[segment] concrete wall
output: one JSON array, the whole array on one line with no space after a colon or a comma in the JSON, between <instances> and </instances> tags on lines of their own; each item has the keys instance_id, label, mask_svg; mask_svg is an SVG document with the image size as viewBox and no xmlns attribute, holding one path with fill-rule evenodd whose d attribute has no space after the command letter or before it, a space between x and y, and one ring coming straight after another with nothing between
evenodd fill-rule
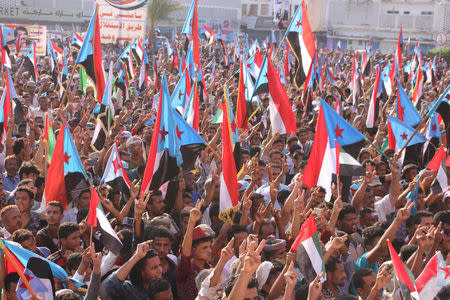
<instances>
[{"instance_id":1,"label":"concrete wall","mask_svg":"<svg viewBox=\"0 0 450 300\"><path fill-rule=\"evenodd\" d=\"M327 34L329 38L348 41L348 47L354 49L362 48L365 41L370 40L379 43L380 50L383 52L391 52L395 48L398 36L400 26L403 26L403 37L406 41L410 36L412 41L419 39L425 47L434 47L436 35L440 32L450 33L450 1L416 0L398 0L394 1L380 0L329 0L327 10L328 14L327 19Z\"/></svg>"}]
</instances>

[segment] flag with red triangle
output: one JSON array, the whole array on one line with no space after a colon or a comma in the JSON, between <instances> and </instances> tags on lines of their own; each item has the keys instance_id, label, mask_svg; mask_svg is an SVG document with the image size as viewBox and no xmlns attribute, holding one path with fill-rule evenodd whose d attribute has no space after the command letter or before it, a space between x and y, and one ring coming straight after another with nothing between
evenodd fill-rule
<instances>
[{"instance_id":1,"label":"flag with red triangle","mask_svg":"<svg viewBox=\"0 0 450 300\"><path fill-rule=\"evenodd\" d=\"M39 79L39 72L37 67L36 52L36 43L34 40L31 44L24 57L23 69L29 71L33 78L35 82Z\"/></svg>"},{"instance_id":2,"label":"flag with red triangle","mask_svg":"<svg viewBox=\"0 0 450 300\"><path fill-rule=\"evenodd\" d=\"M304 82L307 74L313 61L313 57L316 49L313 33L309 21L306 6L306 1L302 0L286 32L287 41L296 59L296 71L294 79L295 84L299 89Z\"/></svg>"},{"instance_id":3,"label":"flag with red triangle","mask_svg":"<svg viewBox=\"0 0 450 300\"><path fill-rule=\"evenodd\" d=\"M81 191L85 190L88 186L86 181L87 179L87 175L84 169L76 147L70 133L69 127L65 121L59 131L51 161L48 170L48 178L53 178L46 183L41 207L45 208L48 202L53 201L59 201L63 206L64 210L68 209L71 204L72 199L76 199Z\"/></svg>"},{"instance_id":4,"label":"flag with red triangle","mask_svg":"<svg viewBox=\"0 0 450 300\"><path fill-rule=\"evenodd\" d=\"M400 291L404 299L419 299L419 297L415 283L414 276L408 268L402 261L396 252L390 241L388 241L388 245L389 251L392 261L395 273L396 280L397 280L400 286Z\"/></svg>"},{"instance_id":5,"label":"flag with red triangle","mask_svg":"<svg viewBox=\"0 0 450 300\"><path fill-rule=\"evenodd\" d=\"M130 186L130 182L126 172L124 169L122 161L119 154L118 149L115 143L112 148L111 153L107 162L105 170L102 177L101 181L106 183L112 187L116 189L123 190L129 190Z\"/></svg>"},{"instance_id":6,"label":"flag with red triangle","mask_svg":"<svg viewBox=\"0 0 450 300\"><path fill-rule=\"evenodd\" d=\"M103 67L102 52L99 20L98 11L98 7L96 7L90 22L82 45L76 60L76 64L80 65L86 70L86 74L94 84L96 91L96 98L99 103L101 103L105 87L105 77Z\"/></svg>"},{"instance_id":7,"label":"flag with red triangle","mask_svg":"<svg viewBox=\"0 0 450 300\"><path fill-rule=\"evenodd\" d=\"M435 297L441 288L445 287L450 285L450 265L447 264L441 252L439 250L430 260L425 267L422 272L417 278L415 282L420 299L436 299Z\"/></svg>"}]
</instances>

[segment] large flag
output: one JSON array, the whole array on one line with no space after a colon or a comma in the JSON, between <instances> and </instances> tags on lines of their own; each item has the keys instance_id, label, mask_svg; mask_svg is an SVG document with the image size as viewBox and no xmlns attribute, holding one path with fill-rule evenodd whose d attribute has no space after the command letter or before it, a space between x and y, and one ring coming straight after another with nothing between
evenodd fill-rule
<instances>
[{"instance_id":1,"label":"large flag","mask_svg":"<svg viewBox=\"0 0 450 300\"><path fill-rule=\"evenodd\" d=\"M442 145L435 154L431 161L427 164L427 169L432 170L436 174L436 178L434 180L432 184L431 189L434 194L439 194L446 191L448 187L447 168L445 162L447 154L446 156L445 148Z\"/></svg>"},{"instance_id":2,"label":"large flag","mask_svg":"<svg viewBox=\"0 0 450 300\"><path fill-rule=\"evenodd\" d=\"M362 169L354 161L350 162L355 166L350 168L339 168L340 158L340 148L342 147L345 151L353 156L357 156L366 138L342 117L330 106L323 100L321 100L321 106L319 112L313 144L308 162L303 175L303 182L308 188L312 188L316 186L322 186L326 191L326 199L328 202L331 197L331 193L332 173L337 174L338 168L341 169L340 175L349 175L341 172L346 169L353 169L357 172ZM348 161L346 158L344 161Z\"/></svg>"},{"instance_id":3,"label":"large flag","mask_svg":"<svg viewBox=\"0 0 450 300\"><path fill-rule=\"evenodd\" d=\"M175 126L175 121L170 104L168 87L165 75L163 75L158 106L158 111L155 124L150 148L141 189L141 193L146 192L150 189L155 191L164 183L177 176L178 172L178 168L182 163L182 156L180 151L179 134Z\"/></svg>"},{"instance_id":4,"label":"large flag","mask_svg":"<svg viewBox=\"0 0 450 300\"><path fill-rule=\"evenodd\" d=\"M390 241L388 241L389 252L392 260L393 265L397 280L400 286L400 290L403 299L419 299L419 297L415 284L413 275L406 265L402 261L396 252Z\"/></svg>"},{"instance_id":5,"label":"large flag","mask_svg":"<svg viewBox=\"0 0 450 300\"><path fill-rule=\"evenodd\" d=\"M80 64L86 71L87 76L91 79L95 86L97 102L100 102L102 98L105 87L105 82L103 66L99 19L97 7L96 8L89 24L84 41L76 59L76 64Z\"/></svg>"},{"instance_id":6,"label":"large flag","mask_svg":"<svg viewBox=\"0 0 450 300\"><path fill-rule=\"evenodd\" d=\"M400 82L397 77L397 118L401 121L405 122L408 126L415 127L423 120L404 90Z\"/></svg>"},{"instance_id":7,"label":"large flag","mask_svg":"<svg viewBox=\"0 0 450 300\"><path fill-rule=\"evenodd\" d=\"M35 253L28 250L15 243L1 239L0 244L0 249L3 251L8 250L19 269L23 272L28 264L31 258L37 258L48 263L50 267L52 275L56 278L61 280L68 279L68 276L65 270L58 265L40 256ZM6 273L10 273L11 271L16 272L12 267L13 266L7 267Z\"/></svg>"},{"instance_id":8,"label":"large flag","mask_svg":"<svg viewBox=\"0 0 450 300\"><path fill-rule=\"evenodd\" d=\"M123 167L122 161L119 154L118 149L116 144L114 144L110 155L104 172L101 181L106 183L112 187L116 190L120 190L122 191L126 190L130 188L130 182L126 172Z\"/></svg>"},{"instance_id":9,"label":"large flag","mask_svg":"<svg viewBox=\"0 0 450 300\"><path fill-rule=\"evenodd\" d=\"M223 113L222 134L222 172L220 178L220 208L221 218L224 219L230 218L229 211L238 205L239 201L239 196L237 182L237 174L236 167L233 155L233 149L232 145L233 143L231 126L229 114L229 104L226 87L225 85L224 90L224 100L222 106Z\"/></svg>"},{"instance_id":10,"label":"large flag","mask_svg":"<svg viewBox=\"0 0 450 300\"><path fill-rule=\"evenodd\" d=\"M273 133L278 132L281 134L296 132L296 123L291 104L284 88L270 58L271 53L269 50L269 54L264 59L258 79L255 84L254 95L266 92L269 92L269 109L271 124L271 126Z\"/></svg>"},{"instance_id":11,"label":"large flag","mask_svg":"<svg viewBox=\"0 0 450 300\"><path fill-rule=\"evenodd\" d=\"M69 130L69 126L64 122L59 132L53 153L51 162L48 169L48 178L51 178L45 186L44 195L41 207L45 208L48 202L53 201L59 201L63 206L64 210L68 209L71 200L76 199L80 192L87 188L87 175L84 169L76 147Z\"/></svg>"},{"instance_id":12,"label":"large flag","mask_svg":"<svg viewBox=\"0 0 450 300\"><path fill-rule=\"evenodd\" d=\"M296 262L306 282L310 283L320 274L325 272L325 266L322 253L321 245L315 220L312 213L307 220L302 225L299 233L291 247L291 251L296 251ZM326 280L323 277L321 281Z\"/></svg>"},{"instance_id":13,"label":"large flag","mask_svg":"<svg viewBox=\"0 0 450 300\"><path fill-rule=\"evenodd\" d=\"M54 299L54 281L52 271L50 265L45 261L39 258L31 257L28 262L26 268L23 273L28 282L33 290L39 298L44 299ZM28 289L22 280L23 279L19 279L16 289L17 299L22 300L30 299L31 295L30 291Z\"/></svg>"},{"instance_id":14,"label":"large flag","mask_svg":"<svg viewBox=\"0 0 450 300\"><path fill-rule=\"evenodd\" d=\"M415 281L417 289L418 294L420 299L433 299L442 287L449 286L450 284L450 266L446 264L446 262L441 252L437 252L426 265L422 272Z\"/></svg>"},{"instance_id":15,"label":"large flag","mask_svg":"<svg viewBox=\"0 0 450 300\"><path fill-rule=\"evenodd\" d=\"M381 72L381 66L377 66L376 69L376 77L374 85L371 99L369 105L366 122L366 127L369 129L373 128L376 126L376 122L378 118L379 110L379 106L382 99L383 93L383 82L380 78Z\"/></svg>"},{"instance_id":16,"label":"large flag","mask_svg":"<svg viewBox=\"0 0 450 300\"><path fill-rule=\"evenodd\" d=\"M296 59L296 71L294 79L295 86L296 85L298 89L304 82L313 60L313 57L316 50L314 38L310 25L307 13L305 1L302 0L286 32L287 40Z\"/></svg>"},{"instance_id":17,"label":"large flag","mask_svg":"<svg viewBox=\"0 0 450 300\"><path fill-rule=\"evenodd\" d=\"M23 69L29 71L35 81L39 80L39 72L37 66L36 53L35 51L36 43L34 40L31 44L24 57Z\"/></svg>"}]
</instances>

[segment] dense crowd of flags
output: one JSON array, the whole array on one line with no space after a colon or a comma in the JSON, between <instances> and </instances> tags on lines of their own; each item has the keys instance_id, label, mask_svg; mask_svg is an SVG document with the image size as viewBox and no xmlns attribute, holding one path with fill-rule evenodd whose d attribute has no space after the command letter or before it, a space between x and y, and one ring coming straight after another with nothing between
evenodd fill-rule
<instances>
[{"instance_id":1,"label":"dense crowd of flags","mask_svg":"<svg viewBox=\"0 0 450 300\"><path fill-rule=\"evenodd\" d=\"M157 189L177 177L180 168L189 169L200 150L205 147L206 141L199 135L200 125L199 103L208 96L199 44L202 36L208 44L219 43L225 67L233 61L240 63L237 105L234 115L226 87L213 123L222 123L222 169L220 177L220 213L227 220L227 213L239 204L237 181L238 167L234 157L235 145L239 141L237 128L247 129L252 113L251 103L259 101L258 95L266 92L269 97L268 115L273 133L287 134L297 132L295 117L284 86L294 73L293 82L297 88L303 87L303 105L310 111L315 88L324 89L326 80L336 88L336 107L332 107L321 99L311 155L303 175L303 183L309 188L319 185L327 190L326 196L330 199L333 174L344 176L364 174L364 170L355 158L368 139L343 118L340 105L343 95L334 74L342 72L342 61L333 67L319 64L319 55L308 18L305 1L301 2L279 46L285 49L284 59L275 66L272 60L274 36L270 45L267 38L260 47L257 39L250 44L246 36L245 47L240 46L238 33L232 41L220 28L213 30L204 25L199 29L197 0L193 0L181 33L185 40L180 52L176 45L180 39L175 29L173 36L174 50L170 46L171 67L179 70L179 80L173 92L169 93L166 75L158 71L158 57L147 57L148 40L135 40L123 49L116 63L111 62L107 76L104 71L97 8L95 10L84 38L74 30L70 39L70 46L79 51L74 65L82 68L95 87L97 104L94 112L97 122L91 146L98 151L102 150L114 115L112 100L114 90L127 97L130 81L136 81L140 93L144 92L152 80L156 91L152 107L157 109L152 139L140 193ZM435 138L438 150L431 153L432 159L428 167L439 174L434 189L444 188L441 168L445 168L446 152L440 146L439 120L446 124L448 138L450 120L449 87L425 114L420 115L417 109L425 84L436 84L436 58L427 62L423 61L419 41L415 47L413 60L403 69L412 87L411 100L398 79L398 70L402 68L403 36L401 27L392 64L370 66L370 56L374 53L370 45L352 58L352 72L349 86L355 106L362 95L362 81L375 69L376 75L365 126L369 129L375 127L379 118L379 107L392 93L393 87L397 86L396 116L387 116L388 133L387 146L396 151L404 150L402 160L412 153L414 145L430 143ZM46 115L44 133L49 164L48 175L52 180L46 182L43 205L52 200L58 199L66 210L70 207L71 197L65 186L75 187L87 177L67 124L63 124L56 140L51 125ZM1 60L6 81L1 100L0 115L4 138L8 127L7 118L13 111L18 114L20 108L11 78L11 63L4 36L11 33L6 26L0 26ZM314 248L315 220L310 218L303 225L299 237L294 244L305 254L303 266L311 266L305 274L315 277L323 268L320 248ZM71 80L65 51L49 40L46 51L62 91L68 88ZM93 188L89 224L100 226L109 239L105 247L116 252L119 240L105 218L97 193ZM129 189L130 184L120 159L117 145L113 145L102 180ZM24 68L29 71L35 81L39 79L36 57L36 45L33 41L23 57ZM396 261L395 252L390 248L395 270L401 282L412 292L415 287L404 271L405 266ZM7 248L21 259L24 254L5 242L1 248ZM416 131L430 119L425 136ZM340 40L335 48L328 51L343 54ZM19 36L16 43L17 53L21 48ZM295 62L295 69L291 70L291 57ZM58 270L50 264L54 276ZM211 73L215 77L215 61ZM228 52L232 44L233 53ZM114 78L114 69L118 75Z\"/></svg>"}]
</instances>

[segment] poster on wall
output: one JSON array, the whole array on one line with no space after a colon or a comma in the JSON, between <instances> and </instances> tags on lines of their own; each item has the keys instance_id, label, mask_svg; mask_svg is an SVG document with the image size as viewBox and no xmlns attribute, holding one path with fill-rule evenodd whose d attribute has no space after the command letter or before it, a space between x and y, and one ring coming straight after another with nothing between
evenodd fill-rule
<instances>
[{"instance_id":1,"label":"poster on wall","mask_svg":"<svg viewBox=\"0 0 450 300\"><path fill-rule=\"evenodd\" d=\"M273 3L273 9L274 23L284 22L288 21L289 17L289 0L274 0Z\"/></svg>"},{"instance_id":2,"label":"poster on wall","mask_svg":"<svg viewBox=\"0 0 450 300\"><path fill-rule=\"evenodd\" d=\"M135 38L144 39L147 11L147 0L96 0L99 8L99 19L101 35L101 41L106 44L118 42L122 44L125 42L132 42Z\"/></svg>"},{"instance_id":3,"label":"poster on wall","mask_svg":"<svg viewBox=\"0 0 450 300\"><path fill-rule=\"evenodd\" d=\"M20 41L21 48L20 52L25 53L33 41L37 42L36 43L36 55L41 56L46 55L47 34L47 30L46 26L34 25L12 24L2 24L7 27L2 30L6 31L6 37L5 39L11 53L16 53L16 41L18 36L20 35L21 43Z\"/></svg>"}]
</instances>

